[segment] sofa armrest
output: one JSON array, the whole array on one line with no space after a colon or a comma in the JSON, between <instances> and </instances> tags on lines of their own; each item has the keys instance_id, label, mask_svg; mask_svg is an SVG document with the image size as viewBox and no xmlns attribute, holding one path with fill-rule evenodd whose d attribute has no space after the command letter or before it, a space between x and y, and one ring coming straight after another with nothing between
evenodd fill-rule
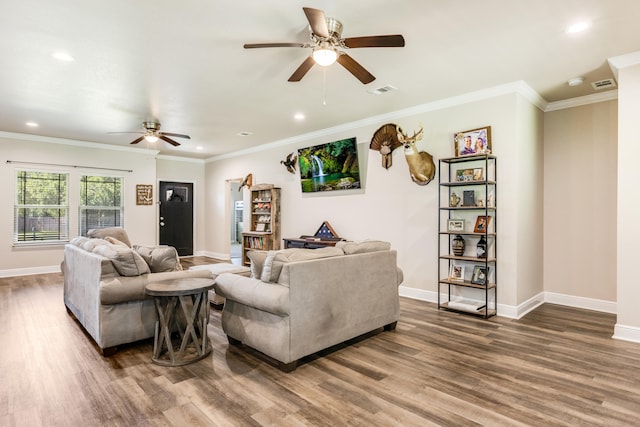
<instances>
[{"instance_id":1,"label":"sofa armrest","mask_svg":"<svg viewBox=\"0 0 640 427\"><path fill-rule=\"evenodd\" d=\"M279 315L288 315L290 311L289 296L289 288L278 284L264 282L258 279L246 277L231 273L223 273L217 277L214 287L216 294L223 296L228 300L234 301L257 309Z\"/></svg>"}]
</instances>

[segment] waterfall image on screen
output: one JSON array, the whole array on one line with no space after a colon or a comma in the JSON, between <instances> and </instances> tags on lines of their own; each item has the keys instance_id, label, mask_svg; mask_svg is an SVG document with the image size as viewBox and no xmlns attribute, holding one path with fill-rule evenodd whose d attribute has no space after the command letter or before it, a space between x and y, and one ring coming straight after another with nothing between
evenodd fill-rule
<instances>
[{"instance_id":1,"label":"waterfall image on screen","mask_svg":"<svg viewBox=\"0 0 640 427\"><path fill-rule=\"evenodd\" d=\"M341 190L356 189L360 188L360 179L356 140L355 137L297 150L302 189L303 193L311 192Z\"/></svg>"}]
</instances>

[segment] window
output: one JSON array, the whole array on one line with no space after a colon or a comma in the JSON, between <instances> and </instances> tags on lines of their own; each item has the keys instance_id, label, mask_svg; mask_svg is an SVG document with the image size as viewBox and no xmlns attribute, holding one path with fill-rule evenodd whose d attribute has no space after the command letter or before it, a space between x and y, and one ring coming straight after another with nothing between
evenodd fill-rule
<instances>
[{"instance_id":1,"label":"window","mask_svg":"<svg viewBox=\"0 0 640 427\"><path fill-rule=\"evenodd\" d=\"M18 170L16 182L16 199L14 207L14 243L41 242L57 242L68 241L69 232L68 219L69 206L68 201L68 174L51 172L22 170Z\"/></svg>"},{"instance_id":2,"label":"window","mask_svg":"<svg viewBox=\"0 0 640 427\"><path fill-rule=\"evenodd\" d=\"M123 178L119 177L99 176L81 176L79 218L79 235L86 236L87 230L92 229L110 227L119 227L123 226L123 199L122 194L123 182Z\"/></svg>"}]
</instances>

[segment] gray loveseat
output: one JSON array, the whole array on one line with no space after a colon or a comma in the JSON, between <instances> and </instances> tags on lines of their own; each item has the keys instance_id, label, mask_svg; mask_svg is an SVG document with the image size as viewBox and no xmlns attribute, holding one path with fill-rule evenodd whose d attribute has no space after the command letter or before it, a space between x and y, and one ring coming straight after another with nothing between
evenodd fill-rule
<instances>
[{"instance_id":1,"label":"gray loveseat","mask_svg":"<svg viewBox=\"0 0 640 427\"><path fill-rule=\"evenodd\" d=\"M221 320L222 326L231 344L244 344L270 357L285 372L296 368L299 359L379 328L393 330L399 317L399 300L398 287L404 278L402 272L397 266L396 253L387 242L365 241L360 243L340 242L337 246L318 249L287 249L280 251L251 251L247 254L251 260L252 278L243 277L230 273L221 274L216 278L215 291L226 298Z\"/></svg>"},{"instance_id":2,"label":"gray loveseat","mask_svg":"<svg viewBox=\"0 0 640 427\"><path fill-rule=\"evenodd\" d=\"M145 295L145 287L147 283L184 277L197 277L212 278L211 273L206 270L182 270L175 248L165 246L131 246L127 236L123 229L104 229L100 230L90 230L89 235L94 238L77 237L64 247L64 259L61 266L64 277L64 302L68 311L72 313L96 343L103 355L111 355L119 345L153 337L156 317L153 299Z\"/></svg>"}]
</instances>

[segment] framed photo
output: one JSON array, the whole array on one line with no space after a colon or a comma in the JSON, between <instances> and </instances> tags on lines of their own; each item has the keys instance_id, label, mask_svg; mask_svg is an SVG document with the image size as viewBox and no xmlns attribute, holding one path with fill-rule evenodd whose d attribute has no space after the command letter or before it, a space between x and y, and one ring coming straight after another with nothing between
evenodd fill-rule
<instances>
[{"instance_id":1,"label":"framed photo","mask_svg":"<svg viewBox=\"0 0 640 427\"><path fill-rule=\"evenodd\" d=\"M464 156L480 154L491 154L492 150L491 141L491 129L490 125L485 127L454 133L454 145L455 157L459 157Z\"/></svg>"},{"instance_id":2,"label":"framed photo","mask_svg":"<svg viewBox=\"0 0 640 427\"><path fill-rule=\"evenodd\" d=\"M459 182L470 182L474 180L474 169L458 169L456 172L456 181Z\"/></svg>"},{"instance_id":3,"label":"framed photo","mask_svg":"<svg viewBox=\"0 0 640 427\"><path fill-rule=\"evenodd\" d=\"M464 270L465 270L464 266L460 265L454 265L452 264L450 268L449 280L456 281L464 281Z\"/></svg>"},{"instance_id":4,"label":"framed photo","mask_svg":"<svg viewBox=\"0 0 640 427\"><path fill-rule=\"evenodd\" d=\"M265 223L257 223L256 226L256 230L254 231L263 232L265 231Z\"/></svg>"},{"instance_id":5,"label":"framed photo","mask_svg":"<svg viewBox=\"0 0 640 427\"><path fill-rule=\"evenodd\" d=\"M473 171L473 176L472 180L475 181L483 181L484 179L484 168L474 168Z\"/></svg>"},{"instance_id":6,"label":"framed photo","mask_svg":"<svg viewBox=\"0 0 640 427\"><path fill-rule=\"evenodd\" d=\"M153 205L153 185L137 184L136 187L136 205Z\"/></svg>"},{"instance_id":7,"label":"framed photo","mask_svg":"<svg viewBox=\"0 0 640 427\"><path fill-rule=\"evenodd\" d=\"M464 232L465 226L464 228L465 223L465 219L448 219L447 226L447 230L450 232Z\"/></svg>"},{"instance_id":8,"label":"framed photo","mask_svg":"<svg viewBox=\"0 0 640 427\"><path fill-rule=\"evenodd\" d=\"M471 279L471 283L475 284L486 285L488 277L488 268L483 265L475 265L473 271Z\"/></svg>"},{"instance_id":9,"label":"framed photo","mask_svg":"<svg viewBox=\"0 0 640 427\"><path fill-rule=\"evenodd\" d=\"M475 190L466 190L464 191L463 192L463 206L468 207L476 206L475 194Z\"/></svg>"},{"instance_id":10,"label":"framed photo","mask_svg":"<svg viewBox=\"0 0 640 427\"><path fill-rule=\"evenodd\" d=\"M483 233L487 232L487 230L491 221L492 216L480 216L482 215L478 216L474 227L474 232L477 233Z\"/></svg>"}]
</instances>

